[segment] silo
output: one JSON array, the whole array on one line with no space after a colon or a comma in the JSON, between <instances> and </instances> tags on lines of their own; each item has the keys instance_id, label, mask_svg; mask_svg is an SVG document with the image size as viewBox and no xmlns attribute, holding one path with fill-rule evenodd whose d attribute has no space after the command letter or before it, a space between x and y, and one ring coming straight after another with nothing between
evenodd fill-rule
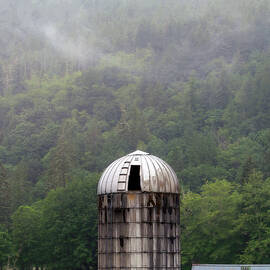
<instances>
[{"instance_id":1,"label":"silo","mask_svg":"<svg viewBox=\"0 0 270 270\"><path fill-rule=\"evenodd\" d=\"M180 221L179 200L179 185L177 177L175 173L167 163L157 157L141 151L136 151L115 161L106 168L101 177L98 186L99 229L98 250L98 269L138 269L142 270L151 269L180 269L180 230L179 225Z\"/></svg>"}]
</instances>

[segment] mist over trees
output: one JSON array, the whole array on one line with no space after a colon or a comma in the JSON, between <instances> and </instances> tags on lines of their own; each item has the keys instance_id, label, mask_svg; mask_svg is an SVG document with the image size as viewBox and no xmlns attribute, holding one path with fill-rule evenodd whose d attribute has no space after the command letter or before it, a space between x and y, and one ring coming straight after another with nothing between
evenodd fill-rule
<instances>
[{"instance_id":1,"label":"mist over trees","mask_svg":"<svg viewBox=\"0 0 270 270\"><path fill-rule=\"evenodd\" d=\"M7 265L24 270L40 267L53 270L97 269L96 241L97 233L96 185L102 170L116 158L138 149L152 153L167 161L175 170L181 183L182 261L184 269L189 269L192 263L270 263L269 209L270 157L270 0L170 0L71 0L0 0L0 231L0 269Z\"/></svg>"}]
</instances>

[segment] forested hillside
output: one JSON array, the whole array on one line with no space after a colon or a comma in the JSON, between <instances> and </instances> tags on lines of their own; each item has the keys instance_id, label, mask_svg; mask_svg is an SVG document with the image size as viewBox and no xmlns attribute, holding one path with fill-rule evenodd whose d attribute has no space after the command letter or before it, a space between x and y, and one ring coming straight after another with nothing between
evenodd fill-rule
<instances>
[{"instance_id":1,"label":"forested hillside","mask_svg":"<svg viewBox=\"0 0 270 270\"><path fill-rule=\"evenodd\" d=\"M8 264L26 270L34 266L55 270L96 269L96 243L97 231L96 184L103 169L114 160L137 149L149 152L167 161L176 172L181 183L182 261L184 269L189 269L191 263L270 263L270 13L270 0L170 0L72 0L0 0L0 239L0 268Z\"/></svg>"}]
</instances>

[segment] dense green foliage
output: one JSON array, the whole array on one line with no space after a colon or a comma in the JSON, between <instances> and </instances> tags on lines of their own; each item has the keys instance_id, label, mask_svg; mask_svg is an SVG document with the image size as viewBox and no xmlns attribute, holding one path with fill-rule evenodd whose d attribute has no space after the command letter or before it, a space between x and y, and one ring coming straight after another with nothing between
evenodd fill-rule
<instances>
[{"instance_id":1,"label":"dense green foliage","mask_svg":"<svg viewBox=\"0 0 270 270\"><path fill-rule=\"evenodd\" d=\"M36 0L0 0L2 11L0 25L0 216L0 266L9 263L25 270L33 266L45 267L49 269L96 269L96 202L95 193L98 176L109 163L119 157L137 149L147 151L164 159L174 168L181 182L182 192L182 233L183 265L188 270L191 263L270 263L269 207L270 161L270 6L269 0L191 0L187 1L135 0L53 0L42 1Z\"/></svg>"},{"instance_id":2,"label":"dense green foliage","mask_svg":"<svg viewBox=\"0 0 270 270\"><path fill-rule=\"evenodd\" d=\"M36 203L31 206L20 206L12 216L13 223L12 234L16 250L18 250L18 254L16 254L16 265L23 269L27 269L33 266L45 266L50 269L96 269L97 243L97 232L96 181L99 177L95 175L83 175L79 181L70 183L66 188L58 188L57 190L51 191L45 199Z\"/></svg>"}]
</instances>

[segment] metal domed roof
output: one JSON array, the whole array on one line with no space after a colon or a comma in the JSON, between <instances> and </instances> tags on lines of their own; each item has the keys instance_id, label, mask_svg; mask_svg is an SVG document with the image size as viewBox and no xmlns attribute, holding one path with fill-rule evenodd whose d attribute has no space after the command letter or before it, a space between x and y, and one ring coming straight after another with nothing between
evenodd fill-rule
<instances>
[{"instance_id":1,"label":"metal domed roof","mask_svg":"<svg viewBox=\"0 0 270 270\"><path fill-rule=\"evenodd\" d=\"M159 158L148 153L137 150L115 161L108 166L103 173L99 181L97 193L99 195L104 194L128 192L131 182L136 180L131 174L137 169L140 188L141 192L173 193L179 193L179 185L177 177L173 170L166 162Z\"/></svg>"}]
</instances>

